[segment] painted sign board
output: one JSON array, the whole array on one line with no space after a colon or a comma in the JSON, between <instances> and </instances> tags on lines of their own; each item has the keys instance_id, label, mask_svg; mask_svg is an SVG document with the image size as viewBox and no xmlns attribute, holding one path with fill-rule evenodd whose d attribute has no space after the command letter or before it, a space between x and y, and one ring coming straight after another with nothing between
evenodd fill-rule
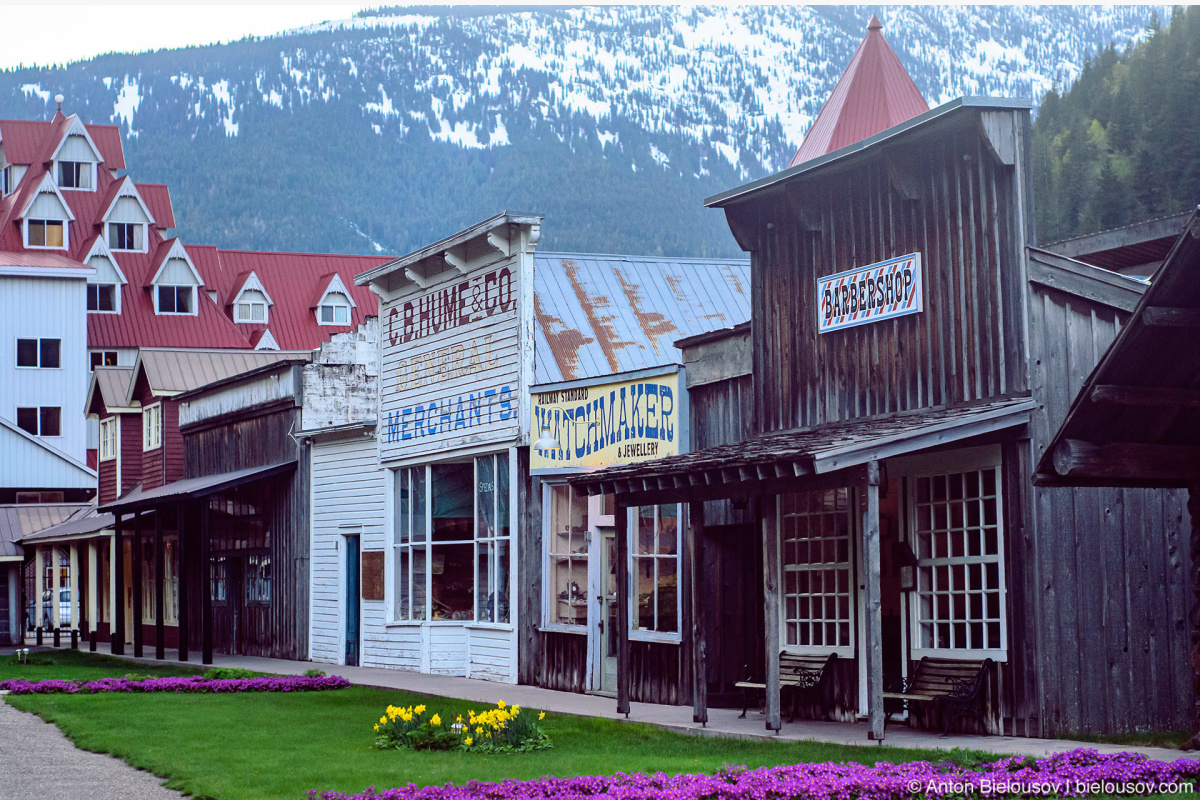
<instances>
[{"instance_id":1,"label":"painted sign board","mask_svg":"<svg viewBox=\"0 0 1200 800\"><path fill-rule=\"evenodd\" d=\"M923 311L922 261L920 253L913 253L881 262L819 278L817 282L817 299L818 333L824 333L916 313Z\"/></svg>"},{"instance_id":2,"label":"painted sign board","mask_svg":"<svg viewBox=\"0 0 1200 800\"><path fill-rule=\"evenodd\" d=\"M520 337L518 315L519 258L512 257L490 262L465 275L456 273L439 282L381 304L382 346L380 419L378 431L381 462L411 458L463 447L510 441L519 436Z\"/></svg>"},{"instance_id":3,"label":"painted sign board","mask_svg":"<svg viewBox=\"0 0 1200 800\"><path fill-rule=\"evenodd\" d=\"M686 411L679 372L616 382L532 392L530 436L541 438L547 433L559 446L555 449L530 448L530 473L574 468L598 467L647 461L680 453L680 439L687 428L680 422Z\"/></svg>"}]
</instances>

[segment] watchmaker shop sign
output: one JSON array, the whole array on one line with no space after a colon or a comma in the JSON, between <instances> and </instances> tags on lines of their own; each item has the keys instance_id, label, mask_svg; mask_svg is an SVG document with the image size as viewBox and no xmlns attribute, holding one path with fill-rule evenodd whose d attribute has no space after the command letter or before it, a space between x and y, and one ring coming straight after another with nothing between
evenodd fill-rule
<instances>
[{"instance_id":1,"label":"watchmaker shop sign","mask_svg":"<svg viewBox=\"0 0 1200 800\"><path fill-rule=\"evenodd\" d=\"M914 253L817 279L818 334L921 312L923 309L922 263L920 253Z\"/></svg>"},{"instance_id":2,"label":"watchmaker shop sign","mask_svg":"<svg viewBox=\"0 0 1200 800\"><path fill-rule=\"evenodd\" d=\"M680 379L677 373L628 381L532 393L531 412L531 435L541 441L547 433L558 447L543 449L531 446L530 463L531 472L578 467L597 467L646 461L680 453Z\"/></svg>"}]
</instances>

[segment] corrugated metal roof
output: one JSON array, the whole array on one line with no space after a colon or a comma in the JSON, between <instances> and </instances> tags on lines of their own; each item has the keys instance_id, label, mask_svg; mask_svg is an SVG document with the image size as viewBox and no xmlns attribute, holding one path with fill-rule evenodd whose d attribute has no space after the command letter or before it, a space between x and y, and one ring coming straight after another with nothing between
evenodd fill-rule
<instances>
[{"instance_id":1,"label":"corrugated metal roof","mask_svg":"<svg viewBox=\"0 0 1200 800\"><path fill-rule=\"evenodd\" d=\"M168 186L164 184L153 184L135 183L135 187L155 220L156 227L162 229L168 229L176 227L173 213L173 209Z\"/></svg>"},{"instance_id":2,"label":"corrugated metal roof","mask_svg":"<svg viewBox=\"0 0 1200 800\"><path fill-rule=\"evenodd\" d=\"M22 556L22 548L16 543L22 539L82 514L92 507L91 504L64 504L8 504L0 505L0 559L8 559Z\"/></svg>"},{"instance_id":3,"label":"corrugated metal roof","mask_svg":"<svg viewBox=\"0 0 1200 800\"><path fill-rule=\"evenodd\" d=\"M93 380L100 399L104 406L108 409L123 407L129 394L130 385L134 371L132 367L96 367L93 371Z\"/></svg>"},{"instance_id":4,"label":"corrugated metal roof","mask_svg":"<svg viewBox=\"0 0 1200 800\"><path fill-rule=\"evenodd\" d=\"M299 359L311 359L310 351L267 351L179 348L142 348L134 368L134 384L139 373L144 372L152 390L162 392L183 392L281 361Z\"/></svg>"},{"instance_id":5,"label":"corrugated metal roof","mask_svg":"<svg viewBox=\"0 0 1200 800\"><path fill-rule=\"evenodd\" d=\"M539 253L535 255L535 309L536 323L535 384L590 378L679 363L682 356L673 343L678 339L738 324L750 318L750 261L741 259L697 259L607 255Z\"/></svg>"},{"instance_id":6,"label":"corrugated metal roof","mask_svg":"<svg viewBox=\"0 0 1200 800\"><path fill-rule=\"evenodd\" d=\"M88 265L54 253L42 251L0 251L0 268L9 267L80 269L80 270L91 269ZM80 279L86 276L80 275Z\"/></svg>"},{"instance_id":7,"label":"corrugated metal roof","mask_svg":"<svg viewBox=\"0 0 1200 800\"><path fill-rule=\"evenodd\" d=\"M866 35L788 166L792 167L862 140L929 110L929 106L881 32L883 26L873 14Z\"/></svg>"},{"instance_id":8,"label":"corrugated metal roof","mask_svg":"<svg viewBox=\"0 0 1200 800\"><path fill-rule=\"evenodd\" d=\"M56 125L71 118L62 116L60 112L53 121L0 120L0 138L3 142L7 162L14 164L34 164L44 151L46 137ZM85 124L86 129L99 150L106 167L113 169L122 169L126 167L118 126ZM52 143L56 147L61 139L61 135Z\"/></svg>"}]
</instances>

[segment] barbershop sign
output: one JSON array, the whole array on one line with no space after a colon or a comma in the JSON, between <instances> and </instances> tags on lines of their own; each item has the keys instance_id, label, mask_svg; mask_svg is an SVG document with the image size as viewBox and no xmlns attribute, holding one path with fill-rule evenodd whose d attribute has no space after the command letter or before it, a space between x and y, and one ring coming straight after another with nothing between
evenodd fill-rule
<instances>
[{"instance_id":1,"label":"barbershop sign","mask_svg":"<svg viewBox=\"0 0 1200 800\"><path fill-rule=\"evenodd\" d=\"M817 279L818 334L921 312L923 307L922 262L920 253L914 253Z\"/></svg>"},{"instance_id":2,"label":"barbershop sign","mask_svg":"<svg viewBox=\"0 0 1200 800\"><path fill-rule=\"evenodd\" d=\"M550 450L531 447L530 462L531 471L584 467L597 467L646 461L677 454L682 430L678 423L684 410L681 402L679 373L634 380L531 393L531 438L538 439L547 433L559 446Z\"/></svg>"}]
</instances>

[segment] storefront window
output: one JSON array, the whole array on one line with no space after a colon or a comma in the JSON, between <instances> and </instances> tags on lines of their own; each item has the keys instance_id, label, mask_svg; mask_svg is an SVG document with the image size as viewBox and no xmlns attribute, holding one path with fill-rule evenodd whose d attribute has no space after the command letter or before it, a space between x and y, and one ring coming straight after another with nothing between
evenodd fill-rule
<instances>
[{"instance_id":1,"label":"storefront window","mask_svg":"<svg viewBox=\"0 0 1200 800\"><path fill-rule=\"evenodd\" d=\"M394 472L395 501L394 505L393 552L395 573L394 580L394 620L426 620L426 511L427 505L426 466L398 470Z\"/></svg>"},{"instance_id":2,"label":"storefront window","mask_svg":"<svg viewBox=\"0 0 1200 800\"><path fill-rule=\"evenodd\" d=\"M475 460L476 482L476 573L477 599L476 620L481 622L510 623L510 587L509 574L511 531L510 519L508 457L507 453L480 457Z\"/></svg>"},{"instance_id":3,"label":"storefront window","mask_svg":"<svg viewBox=\"0 0 1200 800\"><path fill-rule=\"evenodd\" d=\"M245 589L247 605L265 606L271 603L271 558L269 554L249 554L246 559L245 574Z\"/></svg>"},{"instance_id":4,"label":"storefront window","mask_svg":"<svg viewBox=\"0 0 1200 800\"><path fill-rule=\"evenodd\" d=\"M582 629L587 624L588 558L588 498L567 485L550 486L549 526L547 548L547 578L550 594L545 623L578 626Z\"/></svg>"},{"instance_id":5,"label":"storefront window","mask_svg":"<svg viewBox=\"0 0 1200 800\"><path fill-rule=\"evenodd\" d=\"M851 521L849 489L787 494L780 497L781 556L784 586L784 605L782 618L785 647L798 652L808 652L852 654L853 604L852 600Z\"/></svg>"},{"instance_id":6,"label":"storefront window","mask_svg":"<svg viewBox=\"0 0 1200 800\"><path fill-rule=\"evenodd\" d=\"M915 618L917 640L912 657L958 653L1003 652L1007 646L1003 611L1004 569L1002 550L998 466L979 470L911 478L910 482L915 518L913 534L917 558Z\"/></svg>"},{"instance_id":7,"label":"storefront window","mask_svg":"<svg viewBox=\"0 0 1200 800\"><path fill-rule=\"evenodd\" d=\"M634 631L678 635L679 602L678 589L679 553L678 505L640 506L637 511L633 546L631 550L631 572L637 604L633 615Z\"/></svg>"},{"instance_id":8,"label":"storefront window","mask_svg":"<svg viewBox=\"0 0 1200 800\"><path fill-rule=\"evenodd\" d=\"M225 606L227 601L226 596L227 561L223 555L210 559L210 574L211 600L213 604Z\"/></svg>"},{"instance_id":9,"label":"storefront window","mask_svg":"<svg viewBox=\"0 0 1200 800\"><path fill-rule=\"evenodd\" d=\"M155 600L155 584L156 586L154 547L154 540L150 538L143 538L140 551L142 562L141 568L142 618L148 624L155 622L156 605Z\"/></svg>"},{"instance_id":10,"label":"storefront window","mask_svg":"<svg viewBox=\"0 0 1200 800\"><path fill-rule=\"evenodd\" d=\"M164 625L178 625L179 591L179 555L178 540L176 536L163 536L164 558Z\"/></svg>"}]
</instances>

